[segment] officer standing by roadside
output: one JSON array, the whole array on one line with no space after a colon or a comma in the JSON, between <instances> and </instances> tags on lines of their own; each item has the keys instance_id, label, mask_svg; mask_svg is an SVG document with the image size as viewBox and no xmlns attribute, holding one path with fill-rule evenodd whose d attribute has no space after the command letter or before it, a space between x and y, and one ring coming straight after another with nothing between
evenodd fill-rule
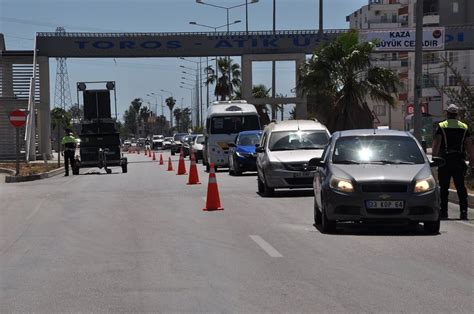
<instances>
[{"instance_id":1,"label":"officer standing by roadside","mask_svg":"<svg viewBox=\"0 0 474 314\"><path fill-rule=\"evenodd\" d=\"M69 165L70 163L72 169L74 169L74 159L76 147L77 140L73 135L72 131L69 129L65 129L65 131L66 135L62 138L62 142L64 154L65 164L65 176L69 176Z\"/></svg>"},{"instance_id":2,"label":"officer standing by roadside","mask_svg":"<svg viewBox=\"0 0 474 314\"><path fill-rule=\"evenodd\" d=\"M451 103L446 110L447 120L440 122L433 142L432 151L432 155L441 157L445 159L446 164L438 169L438 176L441 192L441 207L440 218L444 219L448 218L448 201L450 181L452 176L458 194L460 210L460 220L467 220L468 196L464 181L466 173L467 167L465 160L466 152L469 158L470 166L474 167L474 156L470 134L468 125L458 120L459 107Z\"/></svg>"}]
</instances>

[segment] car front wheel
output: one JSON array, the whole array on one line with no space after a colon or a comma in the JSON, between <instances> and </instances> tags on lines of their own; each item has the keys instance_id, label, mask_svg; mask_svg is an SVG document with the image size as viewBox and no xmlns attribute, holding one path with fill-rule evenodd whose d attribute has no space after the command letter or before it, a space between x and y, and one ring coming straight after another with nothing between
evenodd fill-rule
<instances>
[{"instance_id":1,"label":"car front wheel","mask_svg":"<svg viewBox=\"0 0 474 314\"><path fill-rule=\"evenodd\" d=\"M424 222L424 232L427 234L434 235L439 234L440 228L440 220L438 219L439 220L435 221Z\"/></svg>"},{"instance_id":2,"label":"car front wheel","mask_svg":"<svg viewBox=\"0 0 474 314\"><path fill-rule=\"evenodd\" d=\"M328 219L325 208L324 209L324 204L322 201L321 216L321 231L326 234L330 234L336 231L336 222Z\"/></svg>"},{"instance_id":3,"label":"car front wheel","mask_svg":"<svg viewBox=\"0 0 474 314\"><path fill-rule=\"evenodd\" d=\"M314 200L314 223L317 227L318 226L321 224L322 220L322 215L317 204L316 197Z\"/></svg>"}]
</instances>

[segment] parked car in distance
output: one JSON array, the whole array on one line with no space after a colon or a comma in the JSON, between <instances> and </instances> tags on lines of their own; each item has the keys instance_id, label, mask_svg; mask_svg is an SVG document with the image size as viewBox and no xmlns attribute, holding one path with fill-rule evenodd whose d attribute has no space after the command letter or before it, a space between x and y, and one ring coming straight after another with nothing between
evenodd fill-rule
<instances>
[{"instance_id":1,"label":"parked car in distance","mask_svg":"<svg viewBox=\"0 0 474 314\"><path fill-rule=\"evenodd\" d=\"M184 136L188 135L188 133L177 133L173 136L173 140L171 144L171 155L176 155L174 154L179 153L183 145L182 140Z\"/></svg>"},{"instance_id":2,"label":"parked car in distance","mask_svg":"<svg viewBox=\"0 0 474 314\"><path fill-rule=\"evenodd\" d=\"M196 134L191 134L183 137L182 141L183 149L183 153L184 157L189 156L190 156L191 148L192 145L196 137Z\"/></svg>"},{"instance_id":3,"label":"parked car in distance","mask_svg":"<svg viewBox=\"0 0 474 314\"><path fill-rule=\"evenodd\" d=\"M240 175L244 172L249 171L256 171L256 159L257 155L256 150L256 145L260 143L262 132L261 130L257 130L253 131L244 131L239 133L235 142L236 143L228 143L229 149L229 175Z\"/></svg>"},{"instance_id":4,"label":"parked car in distance","mask_svg":"<svg viewBox=\"0 0 474 314\"><path fill-rule=\"evenodd\" d=\"M310 160L310 169L317 169L314 179L315 200L314 205L314 217L315 225L320 226L321 232L328 233L335 231L337 222L352 221L371 221L398 222L403 221L417 224L423 222L425 232L429 234L438 234L440 225L439 215L440 207L439 189L432 174L431 168L443 164L443 159L435 158L433 162L429 161L421 146L409 132L390 130L371 130L355 130L336 132L331 138L329 143L322 156Z\"/></svg>"},{"instance_id":5,"label":"parked car in distance","mask_svg":"<svg viewBox=\"0 0 474 314\"><path fill-rule=\"evenodd\" d=\"M196 162L203 159L203 151L204 145L203 145L205 141L205 136L202 134L197 134L192 145L192 151L194 151Z\"/></svg>"},{"instance_id":6,"label":"parked car in distance","mask_svg":"<svg viewBox=\"0 0 474 314\"><path fill-rule=\"evenodd\" d=\"M162 148L164 139L164 136L162 135L153 135L152 140L152 149L155 149Z\"/></svg>"},{"instance_id":7,"label":"parked car in distance","mask_svg":"<svg viewBox=\"0 0 474 314\"><path fill-rule=\"evenodd\" d=\"M165 137L163 141L163 144L162 149L169 149L171 148L172 140L173 142L173 137Z\"/></svg>"},{"instance_id":8,"label":"parked car in distance","mask_svg":"<svg viewBox=\"0 0 474 314\"><path fill-rule=\"evenodd\" d=\"M321 156L330 136L329 132L325 126L317 121L309 120L288 120L286 121L273 122L266 126L262 135L261 141L256 150L257 152L258 192L264 196L272 196L276 188L312 188L314 172L308 169L308 163L310 159Z\"/></svg>"}]
</instances>

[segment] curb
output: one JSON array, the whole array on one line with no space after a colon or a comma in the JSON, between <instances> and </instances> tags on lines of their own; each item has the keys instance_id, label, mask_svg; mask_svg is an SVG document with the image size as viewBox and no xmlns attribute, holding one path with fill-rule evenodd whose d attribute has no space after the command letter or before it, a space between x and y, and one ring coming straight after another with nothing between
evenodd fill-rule
<instances>
[{"instance_id":1,"label":"curb","mask_svg":"<svg viewBox=\"0 0 474 314\"><path fill-rule=\"evenodd\" d=\"M14 172L13 170L13 175L7 176L5 178L5 182L8 183L13 183L26 182L38 180L52 177L60 174L64 172L64 170L61 166L61 168L55 169L51 171L43 173L35 174L36 175L22 176L14 176Z\"/></svg>"},{"instance_id":2,"label":"curb","mask_svg":"<svg viewBox=\"0 0 474 314\"><path fill-rule=\"evenodd\" d=\"M0 173L6 173L10 175L10 176L14 176L16 172L15 170L3 168L0 168Z\"/></svg>"},{"instance_id":3,"label":"curb","mask_svg":"<svg viewBox=\"0 0 474 314\"><path fill-rule=\"evenodd\" d=\"M448 198L449 202L456 203L454 204L459 204L459 200L457 195L457 191L452 189L449 189L449 194ZM474 194L468 194L468 203L470 206L474 206Z\"/></svg>"}]
</instances>

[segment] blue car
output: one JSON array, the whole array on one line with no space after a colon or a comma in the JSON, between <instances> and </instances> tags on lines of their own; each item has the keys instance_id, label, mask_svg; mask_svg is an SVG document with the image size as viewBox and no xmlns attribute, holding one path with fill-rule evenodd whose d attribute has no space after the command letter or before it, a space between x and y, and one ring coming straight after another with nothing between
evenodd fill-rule
<instances>
[{"instance_id":1,"label":"blue car","mask_svg":"<svg viewBox=\"0 0 474 314\"><path fill-rule=\"evenodd\" d=\"M244 131L239 133L236 139L235 143L229 143L229 175L239 175L246 171L256 171L256 156L257 158L256 149L256 144L259 144L262 133L263 132L259 130L254 131Z\"/></svg>"}]
</instances>

